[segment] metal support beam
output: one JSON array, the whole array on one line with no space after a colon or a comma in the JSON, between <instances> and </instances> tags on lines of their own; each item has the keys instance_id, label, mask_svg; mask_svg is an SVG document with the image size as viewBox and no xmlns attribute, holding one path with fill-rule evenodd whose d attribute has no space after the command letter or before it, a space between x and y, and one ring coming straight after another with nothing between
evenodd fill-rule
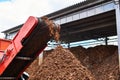
<instances>
[{"instance_id":1,"label":"metal support beam","mask_svg":"<svg viewBox=\"0 0 120 80\"><path fill-rule=\"evenodd\" d=\"M24 57L19 56L15 57L15 59L26 60L33 60L33 59L29 57Z\"/></svg>"},{"instance_id":2,"label":"metal support beam","mask_svg":"<svg viewBox=\"0 0 120 80\"><path fill-rule=\"evenodd\" d=\"M108 39L109 38L105 37L105 45L108 45Z\"/></svg>"},{"instance_id":3,"label":"metal support beam","mask_svg":"<svg viewBox=\"0 0 120 80\"><path fill-rule=\"evenodd\" d=\"M16 80L16 77L0 77L0 80Z\"/></svg>"},{"instance_id":4,"label":"metal support beam","mask_svg":"<svg viewBox=\"0 0 120 80\"><path fill-rule=\"evenodd\" d=\"M120 70L120 1L118 0L114 0L115 6L116 18L116 22L117 30L118 42L118 51L119 63L119 72Z\"/></svg>"}]
</instances>

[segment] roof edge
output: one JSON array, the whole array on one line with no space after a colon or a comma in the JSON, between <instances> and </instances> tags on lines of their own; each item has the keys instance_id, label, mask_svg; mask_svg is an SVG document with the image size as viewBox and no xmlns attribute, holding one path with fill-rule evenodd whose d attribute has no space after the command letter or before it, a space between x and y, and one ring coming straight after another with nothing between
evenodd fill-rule
<instances>
[{"instance_id":1,"label":"roof edge","mask_svg":"<svg viewBox=\"0 0 120 80\"><path fill-rule=\"evenodd\" d=\"M67 14L69 14L73 12L87 8L92 6L106 2L113 1L111 0L86 0L81 2L70 6L59 10L54 12L47 15L44 16L46 16L50 18L50 19L54 19L58 17L63 16Z\"/></svg>"}]
</instances>

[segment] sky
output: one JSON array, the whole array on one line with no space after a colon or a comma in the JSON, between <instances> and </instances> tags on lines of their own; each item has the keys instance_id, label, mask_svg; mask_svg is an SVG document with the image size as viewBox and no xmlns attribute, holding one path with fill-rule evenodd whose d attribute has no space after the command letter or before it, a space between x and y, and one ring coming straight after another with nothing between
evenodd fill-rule
<instances>
[{"instance_id":1,"label":"sky","mask_svg":"<svg viewBox=\"0 0 120 80\"><path fill-rule=\"evenodd\" d=\"M40 16L46 15L53 12L69 6L80 2L85 0L0 0L0 32L4 31L5 30L9 29L25 22L29 16L42 17ZM0 33L0 38L3 38L4 35Z\"/></svg>"}]
</instances>

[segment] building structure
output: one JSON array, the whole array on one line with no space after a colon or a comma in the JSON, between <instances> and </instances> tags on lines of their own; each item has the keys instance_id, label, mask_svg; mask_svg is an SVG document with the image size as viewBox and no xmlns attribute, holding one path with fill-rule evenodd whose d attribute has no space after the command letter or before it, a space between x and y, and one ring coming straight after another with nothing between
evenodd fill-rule
<instances>
[{"instance_id":1,"label":"building structure","mask_svg":"<svg viewBox=\"0 0 120 80\"><path fill-rule=\"evenodd\" d=\"M72 42L84 40L88 40L88 39L101 37L117 35L116 28L116 23L115 8L115 4L113 0L87 0L83 2L81 2L76 4L63 9L57 11L43 16L47 16L50 19L61 25L61 39L66 42ZM13 38L17 32L22 26L24 24L22 24L13 28L3 31L3 33L7 36L4 38L9 39L13 39ZM80 34L82 35L77 35ZM65 34L62 34L63 33Z\"/></svg>"}]
</instances>

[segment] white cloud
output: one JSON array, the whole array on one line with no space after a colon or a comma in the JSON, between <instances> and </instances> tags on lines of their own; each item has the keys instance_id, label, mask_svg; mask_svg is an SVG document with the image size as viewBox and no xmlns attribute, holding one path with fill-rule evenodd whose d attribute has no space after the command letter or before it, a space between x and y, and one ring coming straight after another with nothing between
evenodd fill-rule
<instances>
[{"instance_id":1,"label":"white cloud","mask_svg":"<svg viewBox=\"0 0 120 80\"><path fill-rule=\"evenodd\" d=\"M80 2L80 0L10 0L12 1L1 2L0 5L0 32L4 30L8 29L12 27L14 27L26 21L29 16L35 16L39 17L50 13L63 8L71 5L77 3L75 2Z\"/></svg>"},{"instance_id":2,"label":"white cloud","mask_svg":"<svg viewBox=\"0 0 120 80\"><path fill-rule=\"evenodd\" d=\"M11 2L4 2L0 3L0 6L3 6L1 7L0 8L0 13L1 11L0 16L0 31L7 29L11 27L13 27L22 23L25 22L28 17L32 15L33 16L40 16L45 14L43 13L47 14L46 13L51 11L51 9L47 1L46 0L40 1L42 0L15 0Z\"/></svg>"}]
</instances>

